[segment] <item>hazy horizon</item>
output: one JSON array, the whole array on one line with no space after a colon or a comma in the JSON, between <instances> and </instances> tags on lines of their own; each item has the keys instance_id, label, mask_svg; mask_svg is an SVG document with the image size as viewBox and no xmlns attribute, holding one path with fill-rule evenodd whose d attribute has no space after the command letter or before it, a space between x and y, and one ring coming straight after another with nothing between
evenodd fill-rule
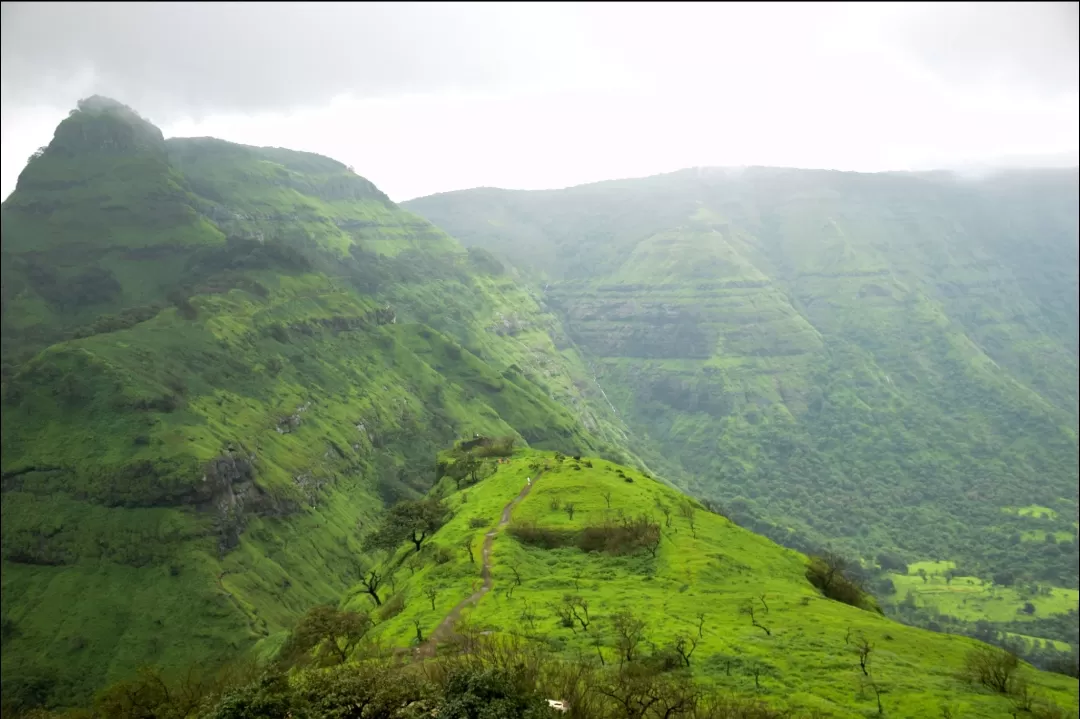
<instances>
[{"instance_id":1,"label":"hazy horizon","mask_svg":"<svg viewBox=\"0 0 1080 719\"><path fill-rule=\"evenodd\" d=\"M868 172L950 170L977 174L999 168L1077 166L1080 129L1078 3L883 4L346 4L3 3L2 197L9 195L30 153L49 142L55 127L82 96L104 94L132 107L171 136L209 136L246 144L317 152L352 166L397 201L468 188L548 189L666 173L694 167L781 167Z\"/></svg>"}]
</instances>

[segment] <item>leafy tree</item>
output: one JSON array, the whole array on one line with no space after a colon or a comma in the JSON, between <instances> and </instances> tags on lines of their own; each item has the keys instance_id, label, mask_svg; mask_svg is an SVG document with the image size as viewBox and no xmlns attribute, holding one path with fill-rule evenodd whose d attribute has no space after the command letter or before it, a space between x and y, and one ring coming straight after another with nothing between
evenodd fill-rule
<instances>
[{"instance_id":1,"label":"leafy tree","mask_svg":"<svg viewBox=\"0 0 1080 719\"><path fill-rule=\"evenodd\" d=\"M392 506L383 518L377 529L365 538L364 547L368 550L381 549L392 553L404 541L410 541L414 544L416 551L420 550L423 542L443 525L448 511L439 498L428 498L420 500L403 500Z\"/></svg>"},{"instance_id":2,"label":"leafy tree","mask_svg":"<svg viewBox=\"0 0 1080 719\"><path fill-rule=\"evenodd\" d=\"M890 572L888 571L904 574L908 574L908 565L901 556L891 552L882 552L877 555L877 563L883 571Z\"/></svg>"},{"instance_id":3,"label":"leafy tree","mask_svg":"<svg viewBox=\"0 0 1080 719\"><path fill-rule=\"evenodd\" d=\"M622 609L612 616L611 620L616 636L616 647L620 656L620 661L633 662L637 657L638 647L644 639L645 622L637 617L628 609Z\"/></svg>"},{"instance_id":4,"label":"leafy tree","mask_svg":"<svg viewBox=\"0 0 1080 719\"><path fill-rule=\"evenodd\" d=\"M480 471L483 465L479 459L470 453L466 452L456 452L453 457L453 461L446 469L446 475L452 479L459 488L465 484L475 484L478 480Z\"/></svg>"},{"instance_id":5,"label":"leafy tree","mask_svg":"<svg viewBox=\"0 0 1080 719\"><path fill-rule=\"evenodd\" d=\"M295 661L301 656L315 649L317 662L321 665L340 664L346 662L373 624L368 614L336 609L328 604L311 608L299 621L283 647L280 656L287 661Z\"/></svg>"}]
</instances>

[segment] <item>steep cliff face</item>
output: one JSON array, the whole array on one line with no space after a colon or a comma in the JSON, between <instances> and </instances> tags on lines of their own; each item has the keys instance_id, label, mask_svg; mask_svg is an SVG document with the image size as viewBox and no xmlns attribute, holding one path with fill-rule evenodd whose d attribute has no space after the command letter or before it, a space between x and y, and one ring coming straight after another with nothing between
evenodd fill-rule
<instances>
[{"instance_id":1,"label":"steep cliff face","mask_svg":"<svg viewBox=\"0 0 1080 719\"><path fill-rule=\"evenodd\" d=\"M971 183L940 174L861 174L756 168L742 171L701 170L536 193L485 189L438 195L405 203L468 245L493 251L531 272L643 447L659 448L665 471L685 487L726 502L740 518L791 542L789 530L872 559L879 551L899 549L909 559L950 558L986 569L1025 566L1032 577L1075 586L1076 540L1044 553L1012 540L1021 527L1011 507L1033 504L1054 508L1060 520L1053 530L1075 535L1077 469L1077 175L1075 171L1015 172Z\"/></svg>"},{"instance_id":2,"label":"steep cliff face","mask_svg":"<svg viewBox=\"0 0 1080 719\"><path fill-rule=\"evenodd\" d=\"M209 139L170 140L128 108L101 98L83 102L58 128L53 143L30 163L3 209L3 694L66 702L150 662L172 668L214 661L275 637L312 603L335 600L366 563L358 538L386 501L418 495L434 480L434 453L460 436L479 432L566 451L602 451L625 458L623 429L574 351L558 349L557 321L507 272L470 254L430 223L397 207L370 183L335 161L306 153L240 146Z\"/></svg>"}]
</instances>

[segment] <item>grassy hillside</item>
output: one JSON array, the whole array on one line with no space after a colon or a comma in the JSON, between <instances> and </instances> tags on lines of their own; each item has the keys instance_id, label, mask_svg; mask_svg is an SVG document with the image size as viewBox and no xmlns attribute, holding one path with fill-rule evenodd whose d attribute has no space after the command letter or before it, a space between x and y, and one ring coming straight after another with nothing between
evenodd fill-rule
<instances>
[{"instance_id":1,"label":"grassy hillside","mask_svg":"<svg viewBox=\"0 0 1080 719\"><path fill-rule=\"evenodd\" d=\"M497 717L593 719L778 719L782 717L1030 717L1052 719L1076 714L1077 680L1019 664L993 664L995 673L979 672L979 659L1008 657L974 640L905 626L881 616L872 598L851 588L842 569L826 583L822 563L749 532L642 472L596 458L522 449L509 454L505 442L481 438L439 455L440 479L423 501L399 503L368 532L365 547L382 546L364 577L338 605L316 608L264 646L265 665L220 676L152 671L100 693L92 709L45 715L64 719L131 719L142 716L227 719L323 719L346 716L399 717ZM409 535L414 519L436 531Z\"/></svg>"},{"instance_id":2,"label":"grassy hillside","mask_svg":"<svg viewBox=\"0 0 1080 719\"><path fill-rule=\"evenodd\" d=\"M739 521L791 546L831 546L875 564L883 552L902 562L954 561L963 574L1077 588L1078 177L1075 171L1014 172L973 182L941 174L875 174L753 168L742 171L699 170L543 192L480 189L431 196L406 203L468 245L491 250L524 270L563 320L569 336L595 370L602 389L633 430L636 444L665 458L654 467L694 494L721 501ZM1028 504L1053 510L1040 518L1008 510ZM1033 531L1054 541L1030 542Z\"/></svg>"},{"instance_id":3,"label":"grassy hillside","mask_svg":"<svg viewBox=\"0 0 1080 719\"><path fill-rule=\"evenodd\" d=\"M974 641L901 625L870 609L861 609L825 598L806 578L807 558L740 527L643 474L599 459L561 458L549 453L520 452L481 483L457 491L446 478L440 486L453 517L418 554L403 547L384 566L399 565L395 587L385 591L383 606L399 604L398 613L370 630L378 640L390 646L416 645L417 631L428 638L456 604L481 587L483 534L495 529L490 556L492 589L463 612L458 629L469 635L517 636L563 658L604 656L607 665L619 664L619 639L613 620L625 609L644 622L641 656L670 651L679 636L697 638L688 669L699 682L764 700L776 707L834 717L859 717L876 713L876 699L860 667L850 637L863 636L873 645L871 680L879 685L885 716L936 717L948 706L956 717L997 717L1010 715L1008 699L974 689L959 678ZM575 546L548 548L535 544L539 529L567 536L644 515L662 529L655 556L646 548L625 552L583 551ZM1037 691L1065 707L1076 706L1076 680L1025 669ZM564 597L574 596L587 603L587 622L562 620ZM376 611L370 596L358 590L345 607L359 611ZM499 526L503 511L522 491L505 528Z\"/></svg>"},{"instance_id":4,"label":"grassy hillside","mask_svg":"<svg viewBox=\"0 0 1080 719\"><path fill-rule=\"evenodd\" d=\"M455 438L484 432L562 451L595 451L630 460L622 428L578 355L562 340L554 320L499 262L485 253L469 252L431 224L395 206L370 183L334 160L286 150L244 147L209 139L169 140L129 108L93 97L60 125L53 142L31 161L3 208L2 582L4 702L16 705L83 700L104 683L128 676L143 662L173 668L233 657L291 625L311 604L334 600L355 581L367 560L358 538L386 502L421 495L432 482L432 456Z\"/></svg>"}]
</instances>

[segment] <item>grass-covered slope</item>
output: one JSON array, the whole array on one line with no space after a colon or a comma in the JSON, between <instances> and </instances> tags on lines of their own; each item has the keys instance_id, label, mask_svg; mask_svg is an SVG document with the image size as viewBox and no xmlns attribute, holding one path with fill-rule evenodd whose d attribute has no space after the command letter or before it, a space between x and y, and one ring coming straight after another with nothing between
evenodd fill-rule
<instances>
[{"instance_id":1,"label":"grass-covered slope","mask_svg":"<svg viewBox=\"0 0 1080 719\"><path fill-rule=\"evenodd\" d=\"M417 646L417 630L426 641L456 606L484 586L484 535L492 534L489 560L491 590L462 610L457 629L467 636L515 636L568 660L583 658L613 666L620 664L616 616L626 611L644 623L635 660L664 656L680 636L696 640L688 668L699 682L797 711L799 716L861 717L877 714L875 684L886 716L919 718L934 716L999 717L1011 715L1011 700L972 686L961 677L974 640L903 626L872 611L826 599L807 579L807 557L739 527L644 474L603 460L563 458L549 453L519 452L480 483L457 491L447 478L440 487L453 516L418 553L403 546L383 567L397 566L393 590L385 589L379 614L389 617L370 632L388 646ZM584 551L576 546L583 533L644 516L661 529L655 554L646 545L627 552ZM1067 709L1076 705L1076 680L1023 668L1032 693ZM344 606L357 611L376 611L361 587ZM867 674L861 671L856 647L862 639L872 646ZM562 619L567 596L575 598L579 618Z\"/></svg>"},{"instance_id":2,"label":"grass-covered slope","mask_svg":"<svg viewBox=\"0 0 1080 719\"><path fill-rule=\"evenodd\" d=\"M388 502L428 490L435 451L458 437L484 431L541 447L598 451L624 457L624 432L579 357L561 340L553 319L491 256L467 251L429 223L394 206L370 183L331 159L284 150L244 147L209 139L165 141L153 126L116 102L94 97L59 125L54 141L31 161L3 209L3 689L5 703L71 702L147 663L176 668L230 657L289 626L308 606L340 597L366 561L358 540L365 525Z\"/></svg>"},{"instance_id":3,"label":"grass-covered slope","mask_svg":"<svg viewBox=\"0 0 1080 719\"><path fill-rule=\"evenodd\" d=\"M1015 172L971 182L937 174L867 174L754 168L738 172L700 170L537 193L481 189L432 196L405 203L468 245L489 249L528 271L595 372L607 396L632 428L638 445L665 458L654 467L696 494L720 500L742 521L788 543L830 544L873 562L883 550L910 562L935 560L961 563L961 574L1002 575L1077 588L1078 189L1076 171ZM1008 508L1033 504L1054 510L1044 518L1020 516ZM1054 542L1021 541L1031 531L1049 532Z\"/></svg>"}]
</instances>

